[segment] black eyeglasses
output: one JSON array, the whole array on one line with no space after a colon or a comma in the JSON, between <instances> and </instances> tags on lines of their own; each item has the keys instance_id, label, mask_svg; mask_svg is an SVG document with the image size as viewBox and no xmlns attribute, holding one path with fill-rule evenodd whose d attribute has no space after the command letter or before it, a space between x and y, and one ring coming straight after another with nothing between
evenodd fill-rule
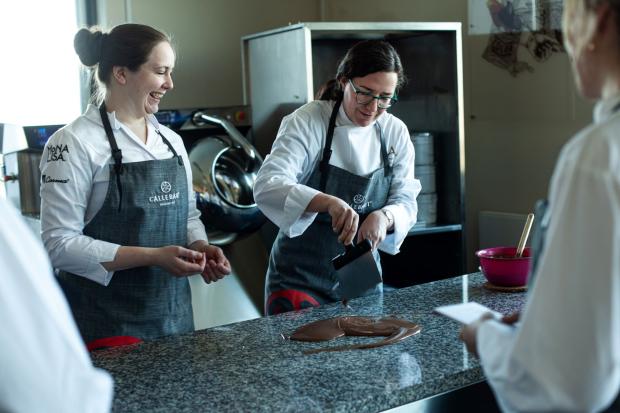
<instances>
[{"instance_id":1,"label":"black eyeglasses","mask_svg":"<svg viewBox=\"0 0 620 413\"><path fill-rule=\"evenodd\" d=\"M348 80L356 95L356 102L361 105L368 105L373 99L377 99L377 105L379 109L386 109L392 106L398 100L396 94L390 97L384 96L376 96L369 92L358 89L351 79Z\"/></svg>"}]
</instances>

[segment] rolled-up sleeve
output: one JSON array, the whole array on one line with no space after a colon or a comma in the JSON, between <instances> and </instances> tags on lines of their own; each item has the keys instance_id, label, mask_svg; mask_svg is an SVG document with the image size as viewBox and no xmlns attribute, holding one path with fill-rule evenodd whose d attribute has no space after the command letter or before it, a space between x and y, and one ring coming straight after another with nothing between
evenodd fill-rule
<instances>
[{"instance_id":1,"label":"rolled-up sleeve","mask_svg":"<svg viewBox=\"0 0 620 413\"><path fill-rule=\"evenodd\" d=\"M414 149L407 129L403 123L396 133L399 135L394 141L396 155L394 160L393 177L386 205L383 209L389 210L393 214L394 220L393 232L389 233L379 247L380 250L390 254L397 254L402 243L407 236L412 226L416 223L418 208L416 199L421 189L420 181L415 178L415 173L414 169L415 157Z\"/></svg>"},{"instance_id":2,"label":"rolled-up sleeve","mask_svg":"<svg viewBox=\"0 0 620 413\"><path fill-rule=\"evenodd\" d=\"M75 136L65 130L60 130L46 143L40 165L42 180L40 191L41 199L41 220L42 240L55 268L82 276L105 286L111 281L113 272L105 269L100 263L113 260L120 245L94 239L83 234L85 212L93 183L94 173L89 152Z\"/></svg>"}]
</instances>

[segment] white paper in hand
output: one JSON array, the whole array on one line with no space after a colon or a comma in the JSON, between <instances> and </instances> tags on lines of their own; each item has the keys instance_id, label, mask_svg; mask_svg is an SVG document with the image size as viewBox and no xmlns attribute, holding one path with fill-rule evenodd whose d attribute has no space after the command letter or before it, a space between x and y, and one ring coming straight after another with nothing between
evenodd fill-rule
<instances>
[{"instance_id":1,"label":"white paper in hand","mask_svg":"<svg viewBox=\"0 0 620 413\"><path fill-rule=\"evenodd\" d=\"M503 316L501 314L486 307L476 302L468 302L457 304L441 306L434 309L436 312L446 316L464 324L468 324L478 320L484 313L491 313L497 320Z\"/></svg>"}]
</instances>

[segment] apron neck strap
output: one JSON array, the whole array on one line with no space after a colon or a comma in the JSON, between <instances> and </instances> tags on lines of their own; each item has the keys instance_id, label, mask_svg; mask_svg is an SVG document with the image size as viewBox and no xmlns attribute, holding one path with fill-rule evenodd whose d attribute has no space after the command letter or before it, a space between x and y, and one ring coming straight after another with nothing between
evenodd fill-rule
<instances>
[{"instance_id":1,"label":"apron neck strap","mask_svg":"<svg viewBox=\"0 0 620 413\"><path fill-rule=\"evenodd\" d=\"M173 156L177 158L179 166L180 165L182 165L182 160L181 156L178 155L176 151L172 145L168 140L161 132L159 129L156 129L156 133L162 138L163 142L167 145L169 149L173 154Z\"/></svg>"},{"instance_id":2,"label":"apron neck strap","mask_svg":"<svg viewBox=\"0 0 620 413\"><path fill-rule=\"evenodd\" d=\"M324 193L329 172L329 163L332 153L332 148L331 150L336 119L342 102L342 98L339 98L335 103L331 113L327 131L325 145L323 151L323 155L319 166L319 170L321 174L319 190ZM377 120L375 124L378 128L381 147L381 154L383 161L385 174L386 176L390 174L392 170L392 166L387 152L381 126Z\"/></svg>"},{"instance_id":3,"label":"apron neck strap","mask_svg":"<svg viewBox=\"0 0 620 413\"><path fill-rule=\"evenodd\" d=\"M115 165L115 169L118 174L122 173L122 151L118 147L117 142L114 136L109 119L107 113L105 102L103 102L99 108L99 110L106 135L111 147L112 155Z\"/></svg>"},{"instance_id":4,"label":"apron neck strap","mask_svg":"<svg viewBox=\"0 0 620 413\"><path fill-rule=\"evenodd\" d=\"M329 163L332 153L332 149L331 148L337 115L342 102L342 98L338 98L335 103L331 114L328 126L325 145L323 151L323 156L320 162L319 169L321 173L320 185L319 190L324 193L326 185L328 175Z\"/></svg>"},{"instance_id":5,"label":"apron neck strap","mask_svg":"<svg viewBox=\"0 0 620 413\"><path fill-rule=\"evenodd\" d=\"M111 147L113 160L114 160L114 167L116 174L116 179L117 187L119 194L119 199L118 210L120 213L122 202L122 186L120 177L123 171L122 162L122 151L119 149L111 127L106 108L105 102L103 102L99 108L99 110L102 121L106 135Z\"/></svg>"},{"instance_id":6,"label":"apron neck strap","mask_svg":"<svg viewBox=\"0 0 620 413\"><path fill-rule=\"evenodd\" d=\"M381 126L378 120L375 123L378 129L380 141L381 149L381 154L383 161L384 171L384 175L387 176L392 173L393 165L393 161L391 161L386 147L384 137Z\"/></svg>"}]
</instances>

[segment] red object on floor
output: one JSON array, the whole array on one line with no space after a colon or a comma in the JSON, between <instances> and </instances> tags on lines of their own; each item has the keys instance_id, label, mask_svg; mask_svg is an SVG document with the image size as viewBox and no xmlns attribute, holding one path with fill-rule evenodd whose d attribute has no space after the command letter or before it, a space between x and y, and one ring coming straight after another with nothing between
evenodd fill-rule
<instances>
[{"instance_id":1,"label":"red object on floor","mask_svg":"<svg viewBox=\"0 0 620 413\"><path fill-rule=\"evenodd\" d=\"M272 315L295 310L299 310L306 308L319 306L320 304L314 297L302 291L290 289L286 290L282 290L271 293L266 304L266 312L268 315Z\"/></svg>"},{"instance_id":2,"label":"red object on floor","mask_svg":"<svg viewBox=\"0 0 620 413\"><path fill-rule=\"evenodd\" d=\"M94 340L86 344L89 352L92 351L105 348L122 346L139 343L144 341L140 339L132 336L113 336Z\"/></svg>"}]
</instances>

